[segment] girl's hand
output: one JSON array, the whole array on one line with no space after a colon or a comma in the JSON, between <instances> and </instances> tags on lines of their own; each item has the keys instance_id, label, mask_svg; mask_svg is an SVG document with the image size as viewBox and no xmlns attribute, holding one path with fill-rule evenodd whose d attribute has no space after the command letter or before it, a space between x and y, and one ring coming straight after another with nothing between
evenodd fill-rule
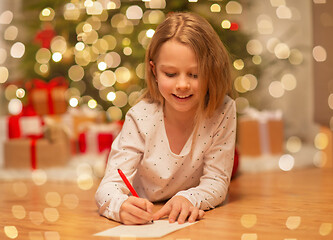
<instances>
[{"instance_id":1,"label":"girl's hand","mask_svg":"<svg viewBox=\"0 0 333 240\"><path fill-rule=\"evenodd\" d=\"M124 201L120 208L120 221L124 224L144 224L148 222L153 220L152 209L153 209L153 205L149 200L132 196L131 196L126 200Z\"/></svg>"},{"instance_id":2,"label":"girl's hand","mask_svg":"<svg viewBox=\"0 0 333 240\"><path fill-rule=\"evenodd\" d=\"M153 215L155 220L159 219L167 215L169 216L169 222L174 223L178 218L178 223L180 224L184 223L187 218L188 218L188 222L193 222L200 219L204 216L205 212L203 210L199 210L198 208L193 206L191 202L184 197L180 196L174 196L158 211Z\"/></svg>"}]
</instances>

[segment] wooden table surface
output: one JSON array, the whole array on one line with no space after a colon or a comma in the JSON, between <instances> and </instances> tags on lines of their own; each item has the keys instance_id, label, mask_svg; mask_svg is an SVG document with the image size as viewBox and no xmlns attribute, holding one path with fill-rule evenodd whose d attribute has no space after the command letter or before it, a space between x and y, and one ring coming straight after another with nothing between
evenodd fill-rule
<instances>
[{"instance_id":1,"label":"wooden table surface","mask_svg":"<svg viewBox=\"0 0 333 240\"><path fill-rule=\"evenodd\" d=\"M160 239L176 240L185 239L229 239L252 240L271 239L288 240L295 239L299 240L304 239L314 240L319 239L333 239L333 169L326 169L310 168L286 172L280 171L251 174L247 173L241 174L232 180L228 197L223 205L207 212L204 219L193 225L172 233ZM0 239L58 240L63 239L98 239L102 240L110 238L92 236L94 234L115 226L119 224L98 215L94 200L94 196L99 180L95 180L94 185L89 185L89 181L82 185L73 182L59 183L35 179L23 181L0 182ZM155 210L162 206L156 205Z\"/></svg>"}]
</instances>

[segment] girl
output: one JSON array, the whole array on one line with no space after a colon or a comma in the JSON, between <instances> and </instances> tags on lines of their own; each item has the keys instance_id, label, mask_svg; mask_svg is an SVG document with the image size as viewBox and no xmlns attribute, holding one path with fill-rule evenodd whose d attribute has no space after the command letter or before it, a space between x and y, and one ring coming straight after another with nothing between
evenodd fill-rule
<instances>
[{"instance_id":1,"label":"girl","mask_svg":"<svg viewBox=\"0 0 333 240\"><path fill-rule=\"evenodd\" d=\"M145 59L147 88L141 100L127 112L122 130L113 143L105 175L96 193L96 201L101 215L126 224L142 224L168 216L170 222L184 223L187 218L190 223L203 217L204 211L215 207L225 199L230 181L234 155L236 120L235 102L229 97L232 87L230 76L228 54L215 31L205 19L192 13L172 13L158 26L147 50ZM122 170L141 197L128 196L129 191L117 172L118 168ZM153 202L167 200L166 204L157 212L152 212Z\"/></svg>"}]
</instances>

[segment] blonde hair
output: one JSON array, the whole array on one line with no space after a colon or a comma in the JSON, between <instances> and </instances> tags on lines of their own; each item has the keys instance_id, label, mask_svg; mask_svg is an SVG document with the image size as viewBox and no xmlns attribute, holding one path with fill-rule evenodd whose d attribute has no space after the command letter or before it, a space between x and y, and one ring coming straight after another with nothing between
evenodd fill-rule
<instances>
[{"instance_id":1,"label":"blonde hair","mask_svg":"<svg viewBox=\"0 0 333 240\"><path fill-rule=\"evenodd\" d=\"M145 61L145 67L146 83L147 87L142 97L152 102L157 102L163 104L164 100L158 89L154 74L149 63L151 61L156 62L162 44L170 40L175 40L190 47L195 53L199 67L198 74L200 81L200 100L196 115L197 120L203 117L211 117L216 109L222 104L225 95L232 93L232 83L230 73L230 62L228 53L217 34L207 20L193 13L178 12L170 14L157 28L151 40L146 52Z\"/></svg>"}]
</instances>

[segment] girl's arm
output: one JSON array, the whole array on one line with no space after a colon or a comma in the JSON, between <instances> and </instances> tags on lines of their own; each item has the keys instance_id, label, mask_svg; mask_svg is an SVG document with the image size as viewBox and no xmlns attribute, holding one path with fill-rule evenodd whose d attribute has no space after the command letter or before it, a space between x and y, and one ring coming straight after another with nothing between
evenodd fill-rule
<instances>
[{"instance_id":1,"label":"girl's arm","mask_svg":"<svg viewBox=\"0 0 333 240\"><path fill-rule=\"evenodd\" d=\"M99 214L116 221L121 221L119 213L122 205L128 198L129 191L119 175L117 169L120 168L132 184L136 172L137 166L141 159L144 149L144 138L141 136L139 127L136 121L135 111L129 110L126 116L122 130L113 143L112 146L105 174L95 195L96 202L99 209Z\"/></svg>"},{"instance_id":2,"label":"girl's arm","mask_svg":"<svg viewBox=\"0 0 333 240\"><path fill-rule=\"evenodd\" d=\"M229 100L226 104L222 114L224 115L216 131L213 136L213 140L212 144L205 153L204 158L204 165L203 174L200 180L200 184L196 187L183 191L177 193L176 195L185 197L196 207L203 210L207 210L216 206L222 203L226 197L230 181L234 159L236 132L236 109L234 100Z\"/></svg>"}]
</instances>

